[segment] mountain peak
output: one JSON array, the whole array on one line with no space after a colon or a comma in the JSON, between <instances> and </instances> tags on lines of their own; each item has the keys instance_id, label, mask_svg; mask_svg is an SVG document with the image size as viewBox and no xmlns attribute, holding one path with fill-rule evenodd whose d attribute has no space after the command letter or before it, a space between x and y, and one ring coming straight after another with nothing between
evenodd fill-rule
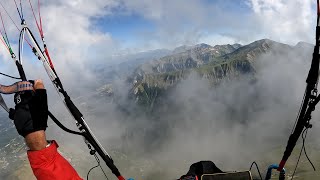
<instances>
[{"instance_id":1,"label":"mountain peak","mask_svg":"<svg viewBox=\"0 0 320 180\"><path fill-rule=\"evenodd\" d=\"M192 47L193 46L183 45L178 47L177 47L171 52L174 54L184 52L191 49Z\"/></svg>"},{"instance_id":2,"label":"mountain peak","mask_svg":"<svg viewBox=\"0 0 320 180\"><path fill-rule=\"evenodd\" d=\"M307 42L299 41L301 42L299 42L295 45L296 49L298 47L299 48L308 47L309 48L314 46L314 45Z\"/></svg>"},{"instance_id":3,"label":"mountain peak","mask_svg":"<svg viewBox=\"0 0 320 180\"><path fill-rule=\"evenodd\" d=\"M202 48L200 49L205 48L211 48L213 47L209 45L204 43L202 43L195 45L194 48Z\"/></svg>"},{"instance_id":4,"label":"mountain peak","mask_svg":"<svg viewBox=\"0 0 320 180\"><path fill-rule=\"evenodd\" d=\"M242 48L242 45L238 43L233 44L230 46L232 46L236 49L240 48L241 46Z\"/></svg>"},{"instance_id":5,"label":"mountain peak","mask_svg":"<svg viewBox=\"0 0 320 180\"><path fill-rule=\"evenodd\" d=\"M269 39L262 39L255 41L250 44L261 44L265 43L269 44L274 43L278 43L274 41Z\"/></svg>"},{"instance_id":6,"label":"mountain peak","mask_svg":"<svg viewBox=\"0 0 320 180\"><path fill-rule=\"evenodd\" d=\"M282 46L280 47L284 46L288 48L290 47L289 45L281 43L268 39L260 39L262 40L258 40L251 43L247 45L243 46L236 50L239 51L244 51L242 50L247 49L249 51L253 50L254 49L259 48L265 51L270 48L276 46Z\"/></svg>"}]
</instances>

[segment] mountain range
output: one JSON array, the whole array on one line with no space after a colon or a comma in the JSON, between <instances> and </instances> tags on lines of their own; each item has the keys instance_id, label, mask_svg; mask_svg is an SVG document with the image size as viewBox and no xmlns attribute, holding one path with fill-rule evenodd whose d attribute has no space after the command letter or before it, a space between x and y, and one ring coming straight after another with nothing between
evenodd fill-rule
<instances>
[{"instance_id":1,"label":"mountain range","mask_svg":"<svg viewBox=\"0 0 320 180\"><path fill-rule=\"evenodd\" d=\"M134 61L130 62L137 68L131 70L132 73L125 77L131 88L130 94L135 97L136 102L149 106L152 106L157 99L159 97L182 80L187 78L190 74L195 73L201 77L209 80L213 86L227 79L233 79L245 75L251 75L253 79L257 69L258 60L261 56L269 54L277 55L283 55L294 52L298 54L302 51L301 53L312 53L313 44L301 42L293 46L267 39L261 39L245 45L237 44L229 44L212 46L204 43L191 46L180 46L171 51L164 51L162 58L160 53L153 57L148 54L149 60L145 57L143 62L139 61ZM110 89L106 90L110 92Z\"/></svg>"}]
</instances>

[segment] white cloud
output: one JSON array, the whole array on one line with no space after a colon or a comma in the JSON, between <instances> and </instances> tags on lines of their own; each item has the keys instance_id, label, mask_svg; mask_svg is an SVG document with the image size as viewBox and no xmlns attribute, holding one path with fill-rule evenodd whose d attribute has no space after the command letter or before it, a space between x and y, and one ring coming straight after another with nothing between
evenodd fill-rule
<instances>
[{"instance_id":1,"label":"white cloud","mask_svg":"<svg viewBox=\"0 0 320 180\"><path fill-rule=\"evenodd\" d=\"M206 35L220 37L222 36L231 38L240 41L238 37L237 38L224 34L230 31L241 31L241 29L250 28L252 23L248 23L253 19L246 14L239 14L236 12L228 9L228 7L223 4L231 4L235 1L219 1L211 2L187 0L174 0L176 1L166 0L153 1L143 0L132 0L128 1L124 1L120 3L121 9L127 13L137 14L153 22L156 26L155 30L141 33L139 37L144 40L141 45L147 47L160 47L173 48L185 44L194 44L199 43L206 39L210 39ZM241 34L246 37L242 39L247 39L248 34ZM245 2L236 2L240 4ZM246 19L249 21L240 21Z\"/></svg>"},{"instance_id":2,"label":"white cloud","mask_svg":"<svg viewBox=\"0 0 320 180\"><path fill-rule=\"evenodd\" d=\"M66 1L62 0L52 1L46 0L41 2L41 13L43 20L43 28L47 44L49 48L50 54L58 72L63 80L71 83L71 87L75 79L86 78L92 78L88 72L87 65L96 61L107 60L102 58L109 54L113 54L116 49L117 44L110 34L107 32L103 32L93 26L92 18L103 16L110 14L113 6L118 3L113 0L93 0L89 1L83 0L70 0ZM24 1L23 6L24 14L28 25L40 42L39 34L32 13L30 6L28 1ZM19 36L19 33L16 28L5 13L1 7L0 9L4 17L6 27L12 44L16 47ZM5 7L15 21L18 26L20 26L18 15L13 2L7 2ZM28 47L25 47L25 52L29 51L29 53L25 53L24 61L39 63L34 56L29 56L31 51ZM35 76L39 75L39 67L34 64L31 74ZM36 15L38 15L37 1L32 0ZM7 52L2 50L1 53L6 56ZM13 48L17 55L17 48ZM27 73L32 70L26 69Z\"/></svg>"},{"instance_id":3,"label":"white cloud","mask_svg":"<svg viewBox=\"0 0 320 180\"><path fill-rule=\"evenodd\" d=\"M44 30L49 47L52 53L52 56L58 67L57 70L67 76L72 75L72 79L74 79L74 75L81 77L89 76L87 65L97 61L102 60L101 54L106 55L109 53L114 53L116 43L115 42L109 33L100 31L92 25L92 18L108 14L109 10L105 7L112 6L114 1L110 0L110 1L95 0L90 2L82 0L75 0L71 1L57 1L54 3L43 4L42 12L43 11ZM82 72L79 76L78 72Z\"/></svg>"},{"instance_id":4,"label":"white cloud","mask_svg":"<svg viewBox=\"0 0 320 180\"><path fill-rule=\"evenodd\" d=\"M311 0L303 0L305 1L297 0L284 1L282 0L249 0L248 3L252 9L254 13L255 18L257 19L256 24L262 31L260 36L266 36L269 38L280 41L294 44L300 41L304 41L313 42L314 37L315 21L316 13L315 2Z\"/></svg>"},{"instance_id":5,"label":"white cloud","mask_svg":"<svg viewBox=\"0 0 320 180\"><path fill-rule=\"evenodd\" d=\"M211 45L216 45L227 44L242 43L231 37L218 34L207 34L207 35L202 37L201 39L200 37L200 42L201 42Z\"/></svg>"},{"instance_id":6,"label":"white cloud","mask_svg":"<svg viewBox=\"0 0 320 180\"><path fill-rule=\"evenodd\" d=\"M142 0L132 0L119 2L120 9L125 13L138 14L151 21L156 25L156 30L149 32L142 32L140 37L145 39L145 44L139 44L148 47L171 47L183 44L198 43L214 37L226 37L230 40L233 39L238 42L250 43L255 40L263 38L268 38L286 43L294 44L301 41L313 42L315 25L315 2L311 0L307 0L303 1L297 0L286 1L282 0L248 0L239 2L231 1L217 1L209 3L203 1L181 0L172 1L166 0L152 1ZM240 5L247 6L245 10L238 8L230 9L229 6L238 6Z\"/></svg>"}]
</instances>

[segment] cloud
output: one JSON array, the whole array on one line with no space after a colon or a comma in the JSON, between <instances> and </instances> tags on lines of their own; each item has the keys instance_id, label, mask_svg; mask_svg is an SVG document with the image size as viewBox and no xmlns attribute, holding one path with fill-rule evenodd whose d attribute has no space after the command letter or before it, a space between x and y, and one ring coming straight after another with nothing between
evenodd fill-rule
<instances>
[{"instance_id":1,"label":"cloud","mask_svg":"<svg viewBox=\"0 0 320 180\"><path fill-rule=\"evenodd\" d=\"M105 16L111 13L110 9L116 2L112 0L105 1L97 0L88 2L80 0L62 1L47 1L41 1L41 11L44 33L51 57L55 65L57 71L63 82L66 82L67 89L79 83L75 83L74 79L86 79L87 81L94 79L88 67L90 65L99 62L103 62L108 60L105 56L114 54L118 48L117 42L112 37L110 33L101 31L94 26L92 18L96 17ZM32 78L43 78L44 73L39 61L36 60L29 47L25 46L24 55L25 70ZM16 28L2 8L0 8L5 21L5 25L8 32L9 38L16 54L18 54L17 43L18 43L19 33ZM23 2L23 11L28 25L37 39L41 47L42 45L33 15L28 1ZM20 28L18 15L13 2L5 4L6 9L15 22ZM7 51L1 51L5 61L10 63ZM33 5L36 15L38 15L37 1L31 1ZM2 64L2 68L6 69L10 67L6 65ZM30 66L26 65L31 62Z\"/></svg>"},{"instance_id":2,"label":"cloud","mask_svg":"<svg viewBox=\"0 0 320 180\"><path fill-rule=\"evenodd\" d=\"M62 79L67 79L67 81L79 78L87 78L92 79L88 66L101 61L108 61L105 59L105 55L114 53L117 45L109 32L103 32L92 26L92 18L98 16L106 15L109 11L105 11L105 7L111 5L113 1L90 1L90 4L86 1L79 1L75 0L73 1L58 1L54 3L44 3L42 10L43 12L44 31L47 38L47 42L52 55L51 55L57 67L57 71L61 73Z\"/></svg>"},{"instance_id":3,"label":"cloud","mask_svg":"<svg viewBox=\"0 0 320 180\"><path fill-rule=\"evenodd\" d=\"M206 36L201 37L199 41L207 44L214 45L229 44L240 43L244 43L240 41L239 41L234 38L227 36L217 34L213 34L209 35L209 34Z\"/></svg>"},{"instance_id":4,"label":"cloud","mask_svg":"<svg viewBox=\"0 0 320 180\"><path fill-rule=\"evenodd\" d=\"M300 41L314 42L314 31L316 24L316 8L315 1L309 0L302 1L298 0L287 1L279 0L247 0L248 4L252 9L254 13L256 26L261 30L260 36L270 38L274 40L292 44L294 44Z\"/></svg>"},{"instance_id":5,"label":"cloud","mask_svg":"<svg viewBox=\"0 0 320 180\"><path fill-rule=\"evenodd\" d=\"M174 47L184 44L194 44L199 43L208 38L208 36L215 37L223 36L228 39L232 39L236 42L248 43L260 38L269 38L286 43L293 44L302 41L313 42L316 12L315 9L315 4L312 0L302 1L296 0L292 1L272 0L274 1L262 0L230 1L203 1L181 0L173 1L163 0L154 2L152 1L142 1L134 0L130 1L122 1L118 5L118 11L114 11L114 14L120 13L129 15L132 14L137 14L152 22L157 28L145 31L138 35L141 40L140 46L159 48L160 47Z\"/></svg>"},{"instance_id":6,"label":"cloud","mask_svg":"<svg viewBox=\"0 0 320 180\"><path fill-rule=\"evenodd\" d=\"M233 7L246 7L245 2L223 1L203 1L183 0L171 1L167 0L155 1L145 1L134 0L130 1L123 1L119 4L121 12L117 13L123 13L128 15L133 14L137 14L154 23L155 28L137 34L142 41L140 45L144 45L147 47L153 47L157 48L161 47L168 48L173 48L182 45L199 43L208 36L224 36L231 39L227 33L231 31L241 31L241 29L250 28L251 26L250 20L251 18L247 12L238 13L238 9ZM244 18L248 21L243 21Z\"/></svg>"}]
</instances>

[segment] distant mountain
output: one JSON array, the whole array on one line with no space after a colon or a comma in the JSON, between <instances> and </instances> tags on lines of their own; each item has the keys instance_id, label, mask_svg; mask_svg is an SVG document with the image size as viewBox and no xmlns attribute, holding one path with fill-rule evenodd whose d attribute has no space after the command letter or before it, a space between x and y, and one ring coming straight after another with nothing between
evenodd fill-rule
<instances>
[{"instance_id":1,"label":"distant mountain","mask_svg":"<svg viewBox=\"0 0 320 180\"><path fill-rule=\"evenodd\" d=\"M106 64L95 64L92 68L91 66L92 71L96 74L99 79L101 83L105 84L106 83L110 83L118 79L124 79L128 76L130 76L137 67L149 61L155 60L161 57L171 54L171 50L165 49L155 49L157 50L152 50L144 52L133 54L120 55L112 57L113 61L112 63Z\"/></svg>"},{"instance_id":2,"label":"distant mountain","mask_svg":"<svg viewBox=\"0 0 320 180\"><path fill-rule=\"evenodd\" d=\"M184 52L191 49L192 47L193 46L182 45L184 46L180 46L176 48L171 52L174 54L175 54L179 53Z\"/></svg>"},{"instance_id":3,"label":"distant mountain","mask_svg":"<svg viewBox=\"0 0 320 180\"><path fill-rule=\"evenodd\" d=\"M292 47L286 44L279 43L268 39L262 39L241 47L236 50L235 51L225 55L222 58L226 60L230 59L233 60L250 60L248 61L254 60L261 55L273 51L271 52L278 53L285 52L289 51L293 49Z\"/></svg>"},{"instance_id":4,"label":"distant mountain","mask_svg":"<svg viewBox=\"0 0 320 180\"><path fill-rule=\"evenodd\" d=\"M315 46L314 45L309 43L300 41L300 42L297 43L294 47L294 48L298 48L311 49Z\"/></svg>"},{"instance_id":5,"label":"distant mountain","mask_svg":"<svg viewBox=\"0 0 320 180\"><path fill-rule=\"evenodd\" d=\"M250 74L254 75L256 71L256 63L258 58L263 55L268 53L277 54L285 54L289 52L295 51L302 47L310 49L309 45L305 43L298 43L297 46L290 46L286 44L280 43L267 39L262 39L243 46L239 44L229 45L231 44L211 46L207 44L200 44L190 47L181 47L172 52L178 52L152 61L149 61L139 66L129 78L133 85L132 92L138 102L143 102L143 104L153 104L155 100L169 88L173 87L181 80L187 77L192 72L196 72L202 77L210 80L213 85L218 83L222 80L235 78L246 74ZM185 51L181 52L183 48Z\"/></svg>"},{"instance_id":6,"label":"distant mountain","mask_svg":"<svg viewBox=\"0 0 320 180\"><path fill-rule=\"evenodd\" d=\"M179 52L163 57L162 57L157 60L153 61L149 61L139 67L135 72L135 74L139 74L141 75L145 74L158 73L164 73L171 72L179 70L183 70L192 68L199 67L210 62L211 61L215 61L217 57L233 52L237 49L238 45L233 46L228 44L229 45L217 45L213 47L207 44L202 43L194 46L183 49L180 46L178 51L176 48L173 52Z\"/></svg>"},{"instance_id":7,"label":"distant mountain","mask_svg":"<svg viewBox=\"0 0 320 180\"><path fill-rule=\"evenodd\" d=\"M127 82L131 88L130 96L135 98L136 102L144 104L148 106L152 105L158 98L163 96L167 91L174 87L177 83L186 78L193 72L197 73L201 77L208 79L214 86L226 79L233 79L243 75L250 75L253 79L256 71L257 60L263 55L269 54L278 55L284 55L290 52L298 52L297 55L304 54L308 54L312 53L313 45L305 42L300 42L293 46L281 43L268 39L261 39L246 45L236 44L215 45L213 46L203 43L191 46L180 46L172 50L160 49L123 57L119 57L121 62L108 66L99 66L100 69L99 74L103 79L103 83L108 85L99 89L99 94L107 94L109 97L114 95L114 89L111 83L116 79L121 79ZM126 58L128 60L122 60Z\"/></svg>"},{"instance_id":8,"label":"distant mountain","mask_svg":"<svg viewBox=\"0 0 320 180\"><path fill-rule=\"evenodd\" d=\"M239 47L242 47L242 45L237 43L232 45L235 49L241 48Z\"/></svg>"}]
</instances>

